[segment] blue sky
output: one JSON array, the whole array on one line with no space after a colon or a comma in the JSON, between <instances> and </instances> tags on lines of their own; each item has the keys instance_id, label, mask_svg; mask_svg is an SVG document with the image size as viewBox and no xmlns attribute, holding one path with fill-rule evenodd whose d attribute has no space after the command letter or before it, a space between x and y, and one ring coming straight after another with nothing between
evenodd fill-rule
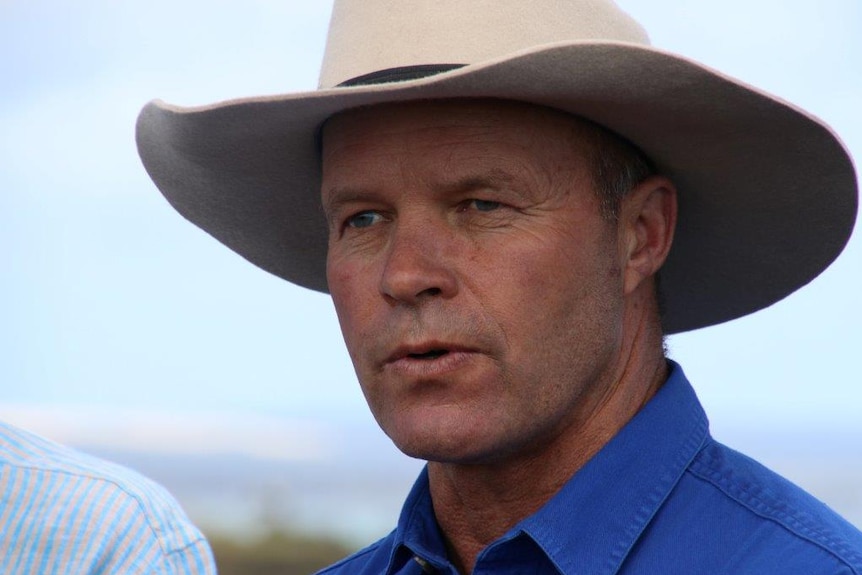
<instances>
[{"instance_id":1,"label":"blue sky","mask_svg":"<svg viewBox=\"0 0 862 575\"><path fill-rule=\"evenodd\" d=\"M163 200L142 169L134 147L133 126L138 111L151 97L191 106L236 97L314 89L330 10L326 2L141 2L5 0L0 25L0 297L0 405L99 406L109 408L281 415L373 425L360 395L328 297L297 288L251 266L181 218ZM670 339L671 355L682 363L704 401L716 430L821 428L862 432L862 388L858 365L862 335L862 241L858 229L842 257L818 279L783 302L747 318ZM620 3L643 23L657 46L687 55L798 104L831 124L857 159L862 158L862 39L862 5L857 0L814 2L765 0L721 2L627 0Z\"/></svg>"}]
</instances>

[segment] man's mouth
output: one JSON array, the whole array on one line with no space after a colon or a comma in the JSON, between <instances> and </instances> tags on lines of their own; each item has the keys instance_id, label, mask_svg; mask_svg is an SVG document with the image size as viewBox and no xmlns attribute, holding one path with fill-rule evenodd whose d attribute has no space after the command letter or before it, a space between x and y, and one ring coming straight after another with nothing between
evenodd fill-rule
<instances>
[{"instance_id":1,"label":"man's mouth","mask_svg":"<svg viewBox=\"0 0 862 575\"><path fill-rule=\"evenodd\" d=\"M435 359L440 357L449 353L449 350L445 349L433 349L426 352L420 353L409 353L405 356L412 359L428 360Z\"/></svg>"},{"instance_id":2,"label":"man's mouth","mask_svg":"<svg viewBox=\"0 0 862 575\"><path fill-rule=\"evenodd\" d=\"M465 346L441 341L432 342L431 341L421 344L414 344L404 345L393 351L385 361L387 364L399 362L405 360L411 361L430 362L447 356L451 357L462 355L461 352L468 353L472 353L474 350Z\"/></svg>"},{"instance_id":3,"label":"man's mouth","mask_svg":"<svg viewBox=\"0 0 862 575\"><path fill-rule=\"evenodd\" d=\"M420 378L437 377L471 365L477 353L476 349L454 343L439 341L429 341L421 344L404 345L394 351L384 363L383 368L409 378Z\"/></svg>"}]
</instances>

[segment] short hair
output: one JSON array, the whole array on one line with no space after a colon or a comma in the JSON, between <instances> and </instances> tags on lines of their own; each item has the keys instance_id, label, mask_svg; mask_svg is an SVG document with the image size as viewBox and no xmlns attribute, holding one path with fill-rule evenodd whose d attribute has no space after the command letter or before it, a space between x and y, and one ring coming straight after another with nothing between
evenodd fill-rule
<instances>
[{"instance_id":1,"label":"short hair","mask_svg":"<svg viewBox=\"0 0 862 575\"><path fill-rule=\"evenodd\" d=\"M591 121L583 119L578 133L585 135L589 143L586 153L594 187L600 203L600 213L608 222L617 222L622 198L646 178L657 173L654 164L639 148L623 137L608 129ZM654 276L654 292L660 320L664 318L666 309L664 293L661 288L661 269ZM666 357L668 353L666 339L663 336L663 349Z\"/></svg>"},{"instance_id":2,"label":"short hair","mask_svg":"<svg viewBox=\"0 0 862 575\"><path fill-rule=\"evenodd\" d=\"M620 205L622 198L647 177L656 173L654 165L642 151L629 141L606 128L586 119L583 123L584 132L590 143L587 153L587 159L590 165L592 179L600 202L601 213L608 221L616 221L619 216Z\"/></svg>"}]
</instances>

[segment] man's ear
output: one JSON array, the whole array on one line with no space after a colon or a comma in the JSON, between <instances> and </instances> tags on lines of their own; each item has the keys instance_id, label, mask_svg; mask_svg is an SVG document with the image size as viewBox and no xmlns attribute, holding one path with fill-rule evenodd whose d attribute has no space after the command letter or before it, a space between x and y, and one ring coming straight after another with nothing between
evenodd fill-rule
<instances>
[{"instance_id":1,"label":"man's ear","mask_svg":"<svg viewBox=\"0 0 862 575\"><path fill-rule=\"evenodd\" d=\"M654 175L645 179L627 194L621 201L619 225L621 253L624 273L624 290L627 295L633 292L648 278L654 275L665 262L672 243L677 217L677 192L672 182L664 176Z\"/></svg>"}]
</instances>

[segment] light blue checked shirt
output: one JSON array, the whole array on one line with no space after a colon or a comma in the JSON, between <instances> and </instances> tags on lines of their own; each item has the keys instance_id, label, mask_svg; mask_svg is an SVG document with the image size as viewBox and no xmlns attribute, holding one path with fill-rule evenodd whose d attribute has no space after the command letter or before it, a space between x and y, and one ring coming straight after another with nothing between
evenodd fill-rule
<instances>
[{"instance_id":1,"label":"light blue checked shirt","mask_svg":"<svg viewBox=\"0 0 862 575\"><path fill-rule=\"evenodd\" d=\"M0 573L7 575L61 574L65 575L146 574L215 574L216 570L211 551L204 537L188 519L175 500L159 485L128 469L73 450L0 422Z\"/></svg>"}]
</instances>

